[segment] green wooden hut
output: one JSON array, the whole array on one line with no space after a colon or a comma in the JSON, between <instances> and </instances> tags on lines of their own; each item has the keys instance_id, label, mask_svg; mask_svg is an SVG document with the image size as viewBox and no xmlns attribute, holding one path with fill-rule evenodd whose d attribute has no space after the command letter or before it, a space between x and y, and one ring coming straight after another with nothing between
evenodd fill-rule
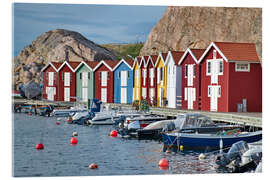
<instances>
[{"instance_id":1,"label":"green wooden hut","mask_svg":"<svg viewBox=\"0 0 270 180\"><path fill-rule=\"evenodd\" d=\"M94 89L95 91L94 84L94 69L99 62L95 61L82 61L79 66L75 69L76 75L76 97L80 100L87 103L88 99L93 99L94 97Z\"/></svg>"}]
</instances>

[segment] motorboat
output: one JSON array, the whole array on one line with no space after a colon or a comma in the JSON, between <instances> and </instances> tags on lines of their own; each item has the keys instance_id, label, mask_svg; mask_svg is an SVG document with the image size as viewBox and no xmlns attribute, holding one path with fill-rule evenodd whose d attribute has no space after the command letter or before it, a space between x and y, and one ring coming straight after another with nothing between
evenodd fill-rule
<instances>
[{"instance_id":1,"label":"motorboat","mask_svg":"<svg viewBox=\"0 0 270 180\"><path fill-rule=\"evenodd\" d=\"M222 123L215 123L209 118L205 116L198 113L186 113L179 121L175 121L180 124L178 129L171 131L164 129L164 132L162 132L162 140L164 145L164 149L171 148L178 148L182 146L186 149L206 149L204 148L213 149L219 149L222 145L222 148L226 148L230 147L235 143L242 140L250 143L258 141L262 139L262 131L250 132L241 132L241 125L230 125Z\"/></svg>"},{"instance_id":2,"label":"motorboat","mask_svg":"<svg viewBox=\"0 0 270 180\"><path fill-rule=\"evenodd\" d=\"M167 118L167 117L159 115L151 114L142 114L138 116L128 117L127 116L124 126L127 127L130 123L137 122L138 122L140 126L139 127L139 128L143 128L154 122L159 121L166 120ZM137 127L136 129L138 129Z\"/></svg>"},{"instance_id":3,"label":"motorboat","mask_svg":"<svg viewBox=\"0 0 270 180\"><path fill-rule=\"evenodd\" d=\"M255 143L251 143L249 144L244 141L239 141L235 143L231 146L231 147L227 153L225 153L217 155L216 160L216 164L218 165L218 169L224 169L229 172L236 173L240 173L247 172L256 171L257 167L261 161L262 157L262 146L261 141ZM257 172L258 170L259 172L259 166L258 168Z\"/></svg>"},{"instance_id":4,"label":"motorboat","mask_svg":"<svg viewBox=\"0 0 270 180\"><path fill-rule=\"evenodd\" d=\"M162 137L161 133L162 131L166 132L171 131L178 130L181 132L196 133L194 132L201 133L205 133L213 131L220 131L227 130L232 128L239 127L240 126L230 125L218 124L218 126L207 117L198 113L189 113L185 114L178 114L176 119L171 120L167 120L154 122L145 127L145 128L137 130L139 140L140 139L161 139Z\"/></svg>"}]
</instances>

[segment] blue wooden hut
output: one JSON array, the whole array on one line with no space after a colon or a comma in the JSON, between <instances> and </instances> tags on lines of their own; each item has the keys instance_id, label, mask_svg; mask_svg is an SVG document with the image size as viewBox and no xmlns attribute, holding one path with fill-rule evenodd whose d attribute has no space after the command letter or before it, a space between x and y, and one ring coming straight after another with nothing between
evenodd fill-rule
<instances>
[{"instance_id":1,"label":"blue wooden hut","mask_svg":"<svg viewBox=\"0 0 270 180\"><path fill-rule=\"evenodd\" d=\"M120 103L131 104L133 99L133 62L135 62L131 59L127 59L127 60L122 59L114 68L113 70L114 72L114 103Z\"/></svg>"}]
</instances>

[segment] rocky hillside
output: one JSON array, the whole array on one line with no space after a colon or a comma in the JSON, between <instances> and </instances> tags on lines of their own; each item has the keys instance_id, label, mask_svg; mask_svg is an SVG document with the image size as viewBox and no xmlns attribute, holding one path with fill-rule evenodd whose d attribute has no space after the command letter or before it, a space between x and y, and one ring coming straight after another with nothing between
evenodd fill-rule
<instances>
[{"instance_id":1,"label":"rocky hillside","mask_svg":"<svg viewBox=\"0 0 270 180\"><path fill-rule=\"evenodd\" d=\"M156 54L160 51L164 52L170 50L184 50L188 47L197 48L205 48L213 41L249 42L257 43L256 44L257 51L260 58L262 53L262 10L258 8L238 8L192 7L168 7L160 21L153 27L144 46L140 51L140 55Z\"/></svg>"},{"instance_id":2,"label":"rocky hillside","mask_svg":"<svg viewBox=\"0 0 270 180\"><path fill-rule=\"evenodd\" d=\"M13 84L16 88L20 84L24 84L29 81L33 80L39 84L41 80L40 75L41 75L40 71L48 62L55 61L64 61L66 56L67 51L69 61L76 61L89 60L91 61L105 59L116 59L115 53L87 39L80 34L76 32L62 29L55 30L49 31L41 35L29 45L25 47L13 61L14 69Z\"/></svg>"}]
</instances>

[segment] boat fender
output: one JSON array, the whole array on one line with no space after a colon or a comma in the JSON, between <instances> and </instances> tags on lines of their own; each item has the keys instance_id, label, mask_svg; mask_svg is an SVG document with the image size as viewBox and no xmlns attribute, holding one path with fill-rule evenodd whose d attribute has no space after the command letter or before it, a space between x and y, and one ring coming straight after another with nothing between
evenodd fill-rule
<instances>
[{"instance_id":1,"label":"boat fender","mask_svg":"<svg viewBox=\"0 0 270 180\"><path fill-rule=\"evenodd\" d=\"M205 157L205 154L201 153L198 157L199 160L201 160L205 159L206 155Z\"/></svg>"},{"instance_id":2,"label":"boat fender","mask_svg":"<svg viewBox=\"0 0 270 180\"><path fill-rule=\"evenodd\" d=\"M180 145L179 149L181 150L179 151L183 151L184 148L183 145Z\"/></svg>"},{"instance_id":3,"label":"boat fender","mask_svg":"<svg viewBox=\"0 0 270 180\"><path fill-rule=\"evenodd\" d=\"M111 131L110 136L113 137L117 137L118 133L116 130L112 130L114 131Z\"/></svg>"}]
</instances>

